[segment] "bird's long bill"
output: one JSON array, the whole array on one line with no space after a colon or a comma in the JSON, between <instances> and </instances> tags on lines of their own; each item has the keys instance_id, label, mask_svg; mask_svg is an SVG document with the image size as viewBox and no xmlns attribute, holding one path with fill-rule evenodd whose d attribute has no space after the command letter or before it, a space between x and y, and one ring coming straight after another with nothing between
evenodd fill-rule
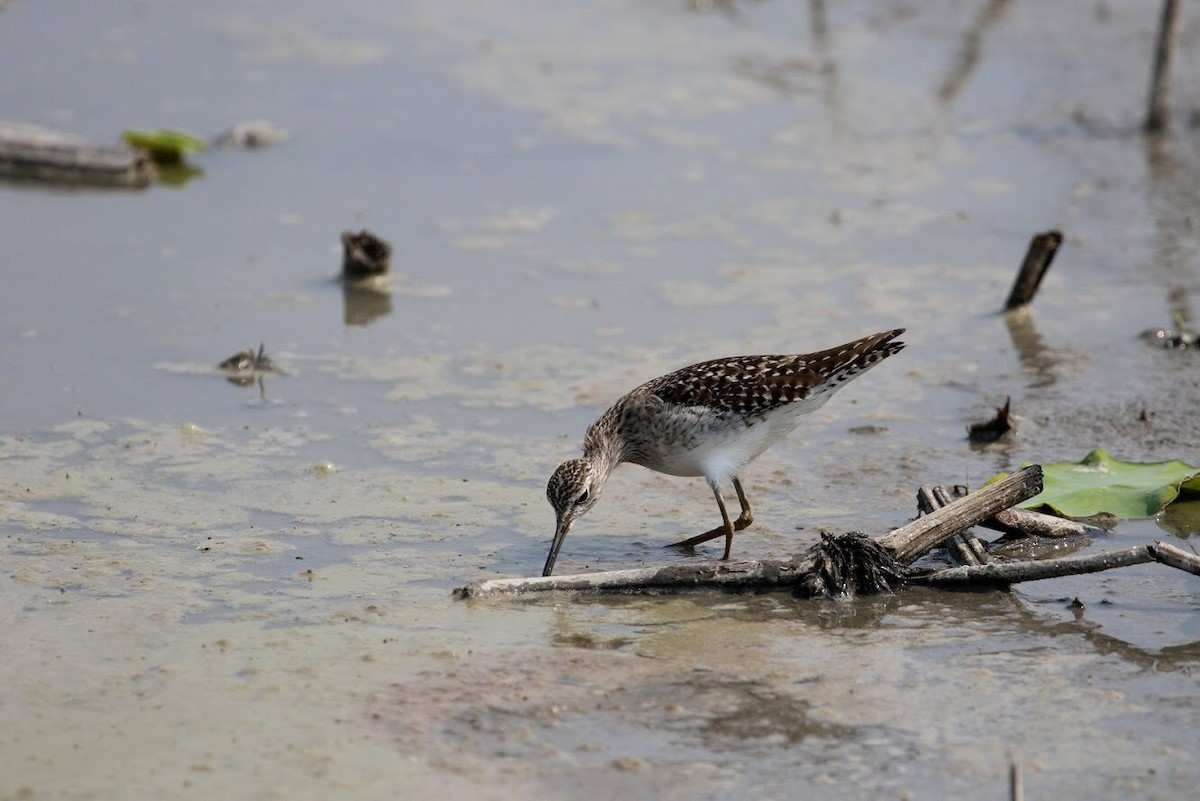
<instances>
[{"instance_id":1,"label":"bird's long bill","mask_svg":"<svg viewBox=\"0 0 1200 801\"><path fill-rule=\"evenodd\" d=\"M561 545L570 528L570 521L566 520L560 520L557 524L552 544L543 572L543 577L547 577L551 575Z\"/></svg>"}]
</instances>

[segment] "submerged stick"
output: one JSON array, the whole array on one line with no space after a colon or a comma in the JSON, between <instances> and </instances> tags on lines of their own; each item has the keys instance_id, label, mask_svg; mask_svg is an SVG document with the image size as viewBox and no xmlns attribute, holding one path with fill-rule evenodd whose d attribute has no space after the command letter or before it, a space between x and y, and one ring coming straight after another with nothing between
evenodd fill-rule
<instances>
[{"instance_id":1,"label":"submerged stick","mask_svg":"<svg viewBox=\"0 0 1200 801\"><path fill-rule=\"evenodd\" d=\"M996 561L986 565L949 568L924 576L911 578L912 582L937 586L993 583L1001 585L1101 571L1149 562L1155 560L1148 545L1141 545L1118 551L1108 551L1092 555L1043 560L1000 563Z\"/></svg>"},{"instance_id":2,"label":"submerged stick","mask_svg":"<svg viewBox=\"0 0 1200 801\"><path fill-rule=\"evenodd\" d=\"M1149 133L1161 132L1166 128L1169 118L1172 75L1172 67L1179 40L1179 0L1163 0L1154 58L1147 115L1144 125L1144 130Z\"/></svg>"},{"instance_id":3,"label":"submerged stick","mask_svg":"<svg viewBox=\"0 0 1200 801\"><path fill-rule=\"evenodd\" d=\"M1037 536L1051 538L1060 538L1074 536L1101 536L1107 534L1102 528L1068 519L1020 508L1011 508L997 513L992 517L982 521L980 525L1009 535L1020 536Z\"/></svg>"},{"instance_id":4,"label":"submerged stick","mask_svg":"<svg viewBox=\"0 0 1200 801\"><path fill-rule=\"evenodd\" d=\"M479 581L455 590L455 597L466 598L558 590L582 591L659 590L675 590L706 586L729 588L785 586L794 585L815 563L814 557L806 555L785 561L734 561L710 563L699 566L681 565L639 568L559 576L494 579Z\"/></svg>"},{"instance_id":5,"label":"submerged stick","mask_svg":"<svg viewBox=\"0 0 1200 801\"><path fill-rule=\"evenodd\" d=\"M1014 310L1031 302L1062 243L1063 237L1059 231L1052 230L1035 235L1031 240L1027 253L1018 273L1004 307L1005 312Z\"/></svg>"}]
</instances>

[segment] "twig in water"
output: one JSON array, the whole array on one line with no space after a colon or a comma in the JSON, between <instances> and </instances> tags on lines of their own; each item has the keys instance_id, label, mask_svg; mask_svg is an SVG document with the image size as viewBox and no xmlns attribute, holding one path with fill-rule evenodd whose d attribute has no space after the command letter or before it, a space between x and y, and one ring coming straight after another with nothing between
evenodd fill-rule
<instances>
[{"instance_id":1,"label":"twig in water","mask_svg":"<svg viewBox=\"0 0 1200 801\"><path fill-rule=\"evenodd\" d=\"M1063 237L1060 232L1053 230L1035 235L1031 241L1024 260L1005 304L1005 311L1011 311L1031 302L1062 243Z\"/></svg>"},{"instance_id":2,"label":"twig in water","mask_svg":"<svg viewBox=\"0 0 1200 801\"><path fill-rule=\"evenodd\" d=\"M1163 0L1155 51L1148 111L1144 126L1145 131L1149 133L1158 133L1166 128L1169 118L1170 97L1172 74L1172 67L1179 40L1179 0Z\"/></svg>"},{"instance_id":3,"label":"twig in water","mask_svg":"<svg viewBox=\"0 0 1200 801\"><path fill-rule=\"evenodd\" d=\"M949 568L923 576L910 578L912 582L938 586L992 583L1003 586L1014 583L1095 572L1155 561L1148 545L1140 545L1118 551L1108 551L1093 555L1065 557L1057 559L1001 563L995 562L986 565Z\"/></svg>"}]
</instances>

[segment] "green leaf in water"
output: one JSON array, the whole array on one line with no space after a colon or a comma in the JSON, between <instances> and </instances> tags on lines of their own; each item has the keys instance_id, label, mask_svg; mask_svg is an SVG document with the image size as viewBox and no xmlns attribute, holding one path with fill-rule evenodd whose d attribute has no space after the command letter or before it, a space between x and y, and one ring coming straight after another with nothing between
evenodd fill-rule
<instances>
[{"instance_id":1,"label":"green leaf in water","mask_svg":"<svg viewBox=\"0 0 1200 801\"><path fill-rule=\"evenodd\" d=\"M1136 463L1119 461L1102 449L1094 449L1079 463L1043 464L1044 486L1043 492L1020 505L1026 508L1050 507L1056 513L1069 517L1085 517L1105 513L1125 519L1144 518L1152 516L1177 497L1181 490L1200 491L1200 469L1178 460L1158 463Z\"/></svg>"},{"instance_id":2,"label":"green leaf in water","mask_svg":"<svg viewBox=\"0 0 1200 801\"><path fill-rule=\"evenodd\" d=\"M155 162L161 164L176 164L182 162L184 155L204 150L207 146L206 140L184 132L164 129L150 131L131 129L122 133L122 139L130 147L147 151Z\"/></svg>"}]
</instances>

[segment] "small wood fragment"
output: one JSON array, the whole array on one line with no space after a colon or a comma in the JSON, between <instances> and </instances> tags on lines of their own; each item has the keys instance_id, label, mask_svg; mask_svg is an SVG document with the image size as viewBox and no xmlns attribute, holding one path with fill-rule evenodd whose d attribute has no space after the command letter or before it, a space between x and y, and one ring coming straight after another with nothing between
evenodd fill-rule
<instances>
[{"instance_id":1,"label":"small wood fragment","mask_svg":"<svg viewBox=\"0 0 1200 801\"><path fill-rule=\"evenodd\" d=\"M1024 801L1024 795L1022 773L1020 763L1014 759L1010 764L1010 773L1009 777L1010 783L1010 801Z\"/></svg>"},{"instance_id":2,"label":"small wood fragment","mask_svg":"<svg viewBox=\"0 0 1200 801\"><path fill-rule=\"evenodd\" d=\"M1031 303L1064 238L1060 232L1053 230L1035 235L1031 240L1027 253L1016 278L1004 307L1004 311L1010 311Z\"/></svg>"},{"instance_id":3,"label":"small wood fragment","mask_svg":"<svg viewBox=\"0 0 1200 801\"><path fill-rule=\"evenodd\" d=\"M343 247L343 260L342 277L349 279L364 279L385 275L390 268L391 245L365 229L357 233L345 231L341 236Z\"/></svg>"}]
</instances>

